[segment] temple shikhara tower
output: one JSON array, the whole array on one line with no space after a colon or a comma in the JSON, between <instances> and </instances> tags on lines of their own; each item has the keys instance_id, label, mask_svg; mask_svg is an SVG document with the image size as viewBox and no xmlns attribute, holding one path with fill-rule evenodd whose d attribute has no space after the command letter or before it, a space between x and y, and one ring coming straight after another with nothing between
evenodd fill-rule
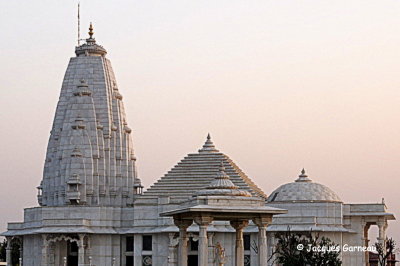
<instances>
[{"instance_id":1,"label":"temple shikhara tower","mask_svg":"<svg viewBox=\"0 0 400 266\"><path fill-rule=\"evenodd\" d=\"M76 57L71 58L65 75L49 141L45 163L43 179L39 187L38 201L41 206L61 206L72 205L121 207L132 206L134 196L140 192L141 185L136 173L134 152L130 126L128 126L121 95L110 62L105 56L107 52L102 46L98 45L93 37L93 29L91 24L90 28L89 37L83 45L76 47Z\"/></svg>"},{"instance_id":2,"label":"temple shikhara tower","mask_svg":"<svg viewBox=\"0 0 400 266\"><path fill-rule=\"evenodd\" d=\"M12 245L17 242L20 246L19 258L23 266L129 266L135 265L176 266L245 266L262 266L271 265L271 258L276 244L275 233L290 229L295 232L304 232L312 230L328 237L340 245L349 244L355 246L369 245L368 231L371 226L378 226L380 243L385 240L388 221L394 219L394 215L387 212L385 203L361 204L346 204L330 189L309 179L304 170L296 181L281 186L268 195L249 178L229 156L217 149L209 134L199 150L187 155L153 185L144 192L136 168L136 160L132 138L132 128L128 125L121 94L110 62L106 57L107 51L93 39L93 28L91 24L88 37L85 43L75 48L75 56L71 58L65 74L48 144L42 180L38 179L38 207L24 209L24 222L8 223L8 230L1 235L7 237L7 265L12 266ZM343 265L368 265L368 255L365 251L341 254Z\"/></svg>"},{"instance_id":3,"label":"temple shikhara tower","mask_svg":"<svg viewBox=\"0 0 400 266\"><path fill-rule=\"evenodd\" d=\"M131 227L133 218L133 202L142 189L141 183L137 176L131 129L128 125L122 99L110 61L106 57L107 51L93 39L93 28L90 24L89 37L85 43L75 48L76 56L70 59L64 78L47 149L42 181L38 187L38 203L40 207L25 210L24 223L9 224L9 232L15 232L12 237L21 236L20 240L23 244L23 265L64 265L64 259L68 265L112 265L112 260L119 258L121 252L119 245L123 228Z\"/></svg>"}]
</instances>

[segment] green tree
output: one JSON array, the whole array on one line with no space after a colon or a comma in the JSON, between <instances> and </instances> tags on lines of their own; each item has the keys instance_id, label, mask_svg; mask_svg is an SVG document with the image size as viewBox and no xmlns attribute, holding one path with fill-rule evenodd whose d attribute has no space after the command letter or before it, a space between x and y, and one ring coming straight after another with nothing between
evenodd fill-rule
<instances>
[{"instance_id":1,"label":"green tree","mask_svg":"<svg viewBox=\"0 0 400 266\"><path fill-rule=\"evenodd\" d=\"M324 237L320 238L318 234L313 234L313 232L291 232L290 227L286 232L278 232L275 236L278 241L274 252L269 260L274 260L272 261L285 266L337 266L342 265L340 258L340 246L331 241L329 238Z\"/></svg>"}]
</instances>

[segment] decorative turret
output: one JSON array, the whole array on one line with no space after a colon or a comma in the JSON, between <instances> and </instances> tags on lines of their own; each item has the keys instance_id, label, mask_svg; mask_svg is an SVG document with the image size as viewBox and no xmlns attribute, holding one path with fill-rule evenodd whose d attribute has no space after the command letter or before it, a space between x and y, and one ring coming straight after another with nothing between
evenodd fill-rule
<instances>
[{"instance_id":1,"label":"decorative turret","mask_svg":"<svg viewBox=\"0 0 400 266\"><path fill-rule=\"evenodd\" d=\"M98 45L93 37L93 28L92 23L89 28L89 37L86 43L75 48L76 57L71 58L65 75L49 141L44 170L43 179L38 189L38 200L40 205L45 206L81 205L102 206L124 206L131 205L137 194L142 193L142 186L136 171L136 158L134 154L131 134L132 130L128 125L122 101L122 96L119 91L110 61L105 58L106 51L102 46Z\"/></svg>"},{"instance_id":2,"label":"decorative turret","mask_svg":"<svg viewBox=\"0 0 400 266\"><path fill-rule=\"evenodd\" d=\"M211 184L204 189L195 192L194 196L240 196L251 197L251 193L247 191L243 190L239 190L239 187L233 184L228 175L226 174L224 166L222 160L218 171L215 178L211 183Z\"/></svg>"},{"instance_id":3,"label":"decorative turret","mask_svg":"<svg viewBox=\"0 0 400 266\"><path fill-rule=\"evenodd\" d=\"M222 160L219 169L219 171L216 175L216 177L207 188L208 189L238 189L238 186L234 185L227 174L226 174L224 166Z\"/></svg>"}]
</instances>

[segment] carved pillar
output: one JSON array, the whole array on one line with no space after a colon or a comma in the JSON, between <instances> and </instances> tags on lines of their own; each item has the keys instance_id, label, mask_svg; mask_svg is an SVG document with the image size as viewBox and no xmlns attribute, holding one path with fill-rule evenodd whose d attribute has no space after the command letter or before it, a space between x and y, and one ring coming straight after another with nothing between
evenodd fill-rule
<instances>
[{"instance_id":1,"label":"carved pillar","mask_svg":"<svg viewBox=\"0 0 400 266\"><path fill-rule=\"evenodd\" d=\"M176 233L169 233L169 245L168 262L168 266L174 266L177 264L177 260L176 253L177 246L179 239L176 239L175 234Z\"/></svg>"},{"instance_id":2,"label":"carved pillar","mask_svg":"<svg viewBox=\"0 0 400 266\"><path fill-rule=\"evenodd\" d=\"M20 240L20 246L19 251L20 253L19 258L20 266L24 265L23 264L23 237L21 237Z\"/></svg>"},{"instance_id":3,"label":"carved pillar","mask_svg":"<svg viewBox=\"0 0 400 266\"><path fill-rule=\"evenodd\" d=\"M198 216L200 217L195 217L194 220L199 226L199 243L198 262L198 266L208 266L208 246L207 229L208 225L212 222L212 217L206 216Z\"/></svg>"},{"instance_id":4,"label":"carved pillar","mask_svg":"<svg viewBox=\"0 0 400 266\"><path fill-rule=\"evenodd\" d=\"M370 224L363 221L361 225L362 226L364 231L362 232L364 233L363 237L363 245L367 247L369 244L369 238L368 233L370 226ZM369 266L369 252L365 252L364 256L365 264L367 266Z\"/></svg>"},{"instance_id":5,"label":"carved pillar","mask_svg":"<svg viewBox=\"0 0 400 266\"><path fill-rule=\"evenodd\" d=\"M258 251L259 259L259 266L267 266L268 257L267 252L267 244L266 229L268 224L271 223L272 219L271 217L261 217L253 219L253 221L258 227L259 232L258 236L258 240L259 252Z\"/></svg>"},{"instance_id":6,"label":"carved pillar","mask_svg":"<svg viewBox=\"0 0 400 266\"><path fill-rule=\"evenodd\" d=\"M55 249L56 243L52 242L50 242L48 246L48 265L54 266L55 264Z\"/></svg>"},{"instance_id":7,"label":"carved pillar","mask_svg":"<svg viewBox=\"0 0 400 266\"><path fill-rule=\"evenodd\" d=\"M85 235L84 241L85 249L85 259L86 257L89 264L90 266L92 260L93 262L93 257L91 255L91 242L90 242L91 240L90 235Z\"/></svg>"},{"instance_id":8,"label":"carved pillar","mask_svg":"<svg viewBox=\"0 0 400 266\"><path fill-rule=\"evenodd\" d=\"M377 223L379 231L378 232L378 239L377 237L378 242L382 244L385 251L386 239L386 231L388 224L387 226L387 221L380 221Z\"/></svg>"},{"instance_id":9,"label":"carved pillar","mask_svg":"<svg viewBox=\"0 0 400 266\"><path fill-rule=\"evenodd\" d=\"M85 251L84 238L84 234L79 234L78 247L79 248L78 253L78 266L84 266L85 264Z\"/></svg>"},{"instance_id":10,"label":"carved pillar","mask_svg":"<svg viewBox=\"0 0 400 266\"><path fill-rule=\"evenodd\" d=\"M43 234L42 237L42 254L41 265L43 266L47 266L48 264L48 246L49 244L46 238L47 238L47 234Z\"/></svg>"},{"instance_id":11,"label":"carved pillar","mask_svg":"<svg viewBox=\"0 0 400 266\"><path fill-rule=\"evenodd\" d=\"M272 256L272 254L274 254L276 243L274 235L272 234L270 238L269 254L268 255L267 254L268 258L271 258L268 256ZM275 261L275 256L274 256L269 260L271 261ZM268 238L267 241L268 243ZM272 266L271 262L270 263Z\"/></svg>"},{"instance_id":12,"label":"carved pillar","mask_svg":"<svg viewBox=\"0 0 400 266\"><path fill-rule=\"evenodd\" d=\"M207 233L208 239L208 265L210 266L214 265L215 258L214 257L215 253L214 251L214 247L213 243L214 233Z\"/></svg>"},{"instance_id":13,"label":"carved pillar","mask_svg":"<svg viewBox=\"0 0 400 266\"><path fill-rule=\"evenodd\" d=\"M243 266L244 264L244 248L243 233L243 229L248 225L248 221L246 220L237 220L233 221L230 221L231 226L236 230L236 236L235 255L235 265L238 266Z\"/></svg>"},{"instance_id":14,"label":"carved pillar","mask_svg":"<svg viewBox=\"0 0 400 266\"><path fill-rule=\"evenodd\" d=\"M134 237L134 265L141 265L143 264L142 259L142 242L143 238L141 234L135 234Z\"/></svg>"},{"instance_id":15,"label":"carved pillar","mask_svg":"<svg viewBox=\"0 0 400 266\"><path fill-rule=\"evenodd\" d=\"M179 228L179 234L178 255L178 266L187 266L188 258L188 249L187 251L188 243L187 228L194 222L191 220L175 219L174 217L174 221L175 225Z\"/></svg>"},{"instance_id":16,"label":"carved pillar","mask_svg":"<svg viewBox=\"0 0 400 266\"><path fill-rule=\"evenodd\" d=\"M7 264L5 265L10 266L12 265L11 259L12 245L11 247L12 237L6 237L7 241L6 254L6 260Z\"/></svg>"}]
</instances>

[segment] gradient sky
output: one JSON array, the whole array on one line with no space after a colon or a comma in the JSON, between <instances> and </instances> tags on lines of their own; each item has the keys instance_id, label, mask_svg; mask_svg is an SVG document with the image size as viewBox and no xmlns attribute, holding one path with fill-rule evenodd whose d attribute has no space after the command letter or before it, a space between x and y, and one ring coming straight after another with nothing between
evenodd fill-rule
<instances>
[{"instance_id":1,"label":"gradient sky","mask_svg":"<svg viewBox=\"0 0 400 266\"><path fill-rule=\"evenodd\" d=\"M187 1L173 0L119 1L81 0L82 37L86 37L89 22L93 21L96 41L107 49L115 71L133 133L140 177L146 188L189 153L197 151L210 131L216 147L228 155L268 194L280 185L294 180L303 166L307 168L310 178L331 188L347 203L378 202L384 197L389 210L400 218L400 166L400 122L400 74L400 2L384 0L291 0L259 1L217 0ZM35 1L0 1L0 121L1 125L0 174L0 232L5 230L7 221L22 221L24 207L37 206L35 187L40 183L47 143L64 73L70 57L74 55L77 36L76 1L49 0ZM388 234L400 240L400 222L390 222Z\"/></svg>"}]
</instances>

